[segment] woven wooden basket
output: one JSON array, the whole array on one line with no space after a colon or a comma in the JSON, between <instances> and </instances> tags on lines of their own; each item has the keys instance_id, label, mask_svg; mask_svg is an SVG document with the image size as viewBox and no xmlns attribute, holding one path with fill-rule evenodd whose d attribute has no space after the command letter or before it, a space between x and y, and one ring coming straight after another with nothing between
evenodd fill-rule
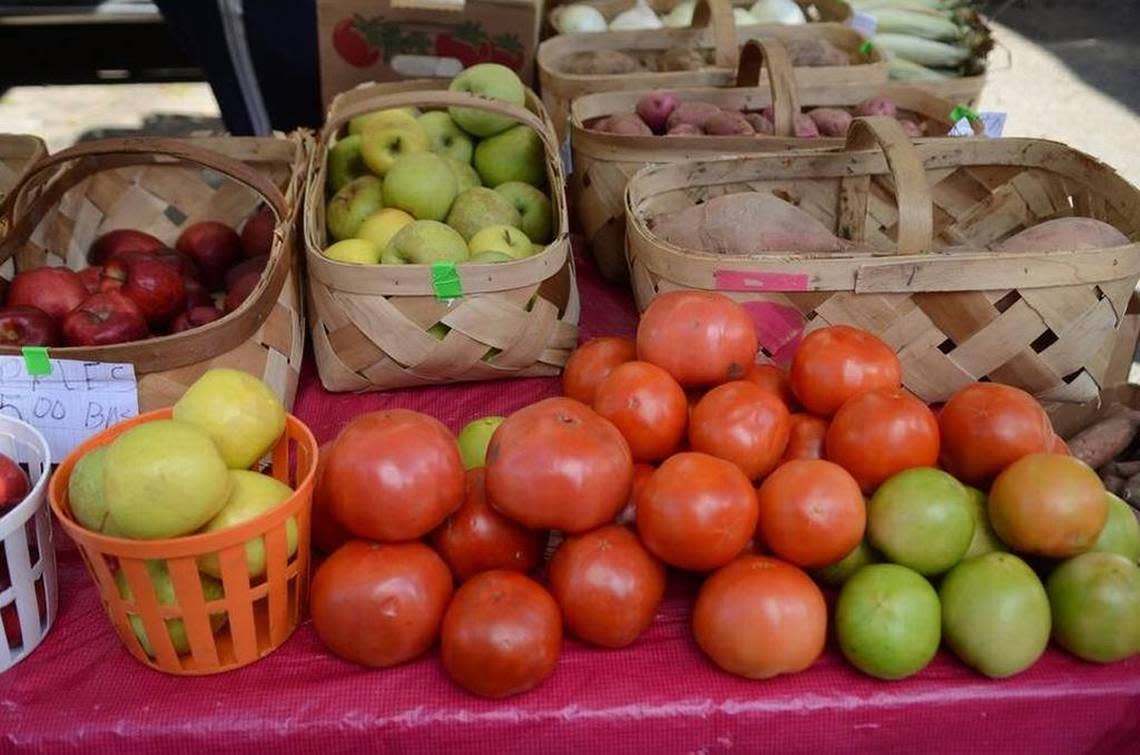
<instances>
[{"instance_id":1,"label":"woven wooden basket","mask_svg":"<svg viewBox=\"0 0 1140 755\"><path fill-rule=\"evenodd\" d=\"M0 200L6 195L28 169L38 160L47 154L44 142L35 136L11 134L0 134Z\"/></svg>"},{"instance_id":2,"label":"woven wooden basket","mask_svg":"<svg viewBox=\"0 0 1140 755\"><path fill-rule=\"evenodd\" d=\"M576 343L579 303L570 250L563 172L551 125L536 95L528 90L527 110L469 94L441 91L439 81L423 80L364 86L338 96L331 105L326 125L312 157L304 217L312 340L322 384L330 391L363 391L498 378L558 375ZM555 238L542 252L521 260L494 264L463 264L455 267L464 296L457 299L437 299L430 265L353 265L325 258L326 153L352 117L372 111L399 107L442 108L453 104L504 114L535 129L545 146L548 185L555 216ZM439 322L450 329L441 340L428 331Z\"/></svg>"},{"instance_id":3,"label":"woven wooden basket","mask_svg":"<svg viewBox=\"0 0 1140 755\"><path fill-rule=\"evenodd\" d=\"M257 288L236 311L214 322L182 333L129 343L89 348L52 348L51 355L58 358L133 363L139 379L139 403L141 412L170 405L205 371L216 366L240 369L264 379L289 407L295 396L304 344L302 309L295 273L295 228L310 139L299 134L286 139L224 137L181 140L162 138L109 139L82 143L40 160L6 198L2 213L9 226L0 244L0 261L10 260L17 272L45 265L65 265L74 269L85 268L87 250L97 235L116 228L132 228L150 233L172 246L183 227L205 219L237 225L263 201L273 209L278 219L270 260ZM0 354L17 354L19 349L0 346Z\"/></svg>"},{"instance_id":4,"label":"woven wooden basket","mask_svg":"<svg viewBox=\"0 0 1140 755\"><path fill-rule=\"evenodd\" d=\"M852 7L842 0L796 0L810 22L846 23L853 17ZM635 6L637 0L581 0L578 4L588 5L598 10L608 22L612 21L618 14ZM681 0L649 0L648 5L660 14L669 13ZM551 4L547 16L548 22L553 29L555 16L566 3ZM754 4L756 0L730 0L733 7L747 8Z\"/></svg>"},{"instance_id":5,"label":"woven wooden basket","mask_svg":"<svg viewBox=\"0 0 1140 755\"><path fill-rule=\"evenodd\" d=\"M735 79L740 46L755 37L776 37L788 45L810 41L824 40L849 54L851 65L841 66L798 67L794 69L797 83L804 86L884 83L887 78L887 62L876 48L864 49L864 39L851 28L840 24L822 23L795 26L767 25L735 27L730 0L698 0L692 28L645 31L621 31L559 35L542 43L536 56L543 99L560 138L564 138L572 100L596 92L715 86L731 86ZM713 51L713 66L696 70L663 72L645 71L614 75L578 75L561 72L560 64L565 57L576 52L607 50L625 52L634 56L657 53L676 47Z\"/></svg>"},{"instance_id":6,"label":"woven wooden basket","mask_svg":"<svg viewBox=\"0 0 1140 755\"><path fill-rule=\"evenodd\" d=\"M907 387L926 402L941 401L969 382L986 379L1020 386L1045 401L1086 401L1097 396L1117 342L1117 332L1140 274L1140 243L1113 248L999 255L985 247L1040 221L1071 215L1093 217L1114 225L1134 241L1140 236L1140 192L1095 159L1061 144L1031 139L938 139L912 145L892 118L856 119L848 135L847 150L699 161L644 168L630 180L626 194L631 276L637 305L643 310L658 292L682 288L720 290L741 301L754 317L764 352L778 361L787 360L806 331L843 322L873 331L899 351ZM858 244L856 253L809 257L792 252L730 257L677 247L654 236L649 219L713 197L743 191L773 192Z\"/></svg>"},{"instance_id":7,"label":"woven wooden basket","mask_svg":"<svg viewBox=\"0 0 1140 755\"><path fill-rule=\"evenodd\" d=\"M888 95L930 135L943 136L951 129L950 114L955 104L916 88L889 84L797 86L783 44L774 38L751 40L742 47L735 87L672 90L684 101L701 101L736 110L759 110L772 105L776 119L777 136L635 136L604 133L588 127L597 119L613 114L633 112L638 100L649 91L619 91L586 95L573 102L570 121L573 171L569 177L569 196L577 218L603 276L614 282L628 280L625 250L625 186L631 176L647 164L671 163L696 158L772 152L790 149L833 149L843 146L842 138L792 138L794 114L807 107L851 107L875 96ZM759 81L762 70L766 80Z\"/></svg>"}]
</instances>

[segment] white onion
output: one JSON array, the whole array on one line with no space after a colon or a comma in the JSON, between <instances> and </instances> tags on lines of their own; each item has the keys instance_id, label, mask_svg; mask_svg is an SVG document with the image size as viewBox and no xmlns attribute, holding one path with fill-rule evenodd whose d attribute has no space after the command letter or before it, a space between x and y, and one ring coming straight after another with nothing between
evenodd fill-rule
<instances>
[{"instance_id":1,"label":"white onion","mask_svg":"<svg viewBox=\"0 0 1140 755\"><path fill-rule=\"evenodd\" d=\"M638 2L634 7L619 14L609 23L609 30L632 30L659 29L664 27L663 22L651 8L642 2Z\"/></svg>"},{"instance_id":2,"label":"white onion","mask_svg":"<svg viewBox=\"0 0 1140 755\"><path fill-rule=\"evenodd\" d=\"M695 8L696 0L683 0L668 13L663 18L666 26L677 28L690 27Z\"/></svg>"},{"instance_id":3,"label":"white onion","mask_svg":"<svg viewBox=\"0 0 1140 755\"><path fill-rule=\"evenodd\" d=\"M807 20L802 10L794 0L757 0L750 9L751 14L759 24L782 24L793 25L804 24Z\"/></svg>"},{"instance_id":4,"label":"white onion","mask_svg":"<svg viewBox=\"0 0 1140 755\"><path fill-rule=\"evenodd\" d=\"M551 22L560 34L606 31L607 23L603 15L595 8L588 5L575 3L556 8Z\"/></svg>"},{"instance_id":5,"label":"white onion","mask_svg":"<svg viewBox=\"0 0 1140 755\"><path fill-rule=\"evenodd\" d=\"M737 7L733 9L734 24L737 26L749 26L758 24L758 21L749 11L742 8Z\"/></svg>"}]
</instances>

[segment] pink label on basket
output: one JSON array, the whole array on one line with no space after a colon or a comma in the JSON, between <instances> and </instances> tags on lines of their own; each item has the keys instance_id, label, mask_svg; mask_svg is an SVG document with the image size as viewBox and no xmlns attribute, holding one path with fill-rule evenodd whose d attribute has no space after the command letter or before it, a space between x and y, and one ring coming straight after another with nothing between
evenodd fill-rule
<instances>
[{"instance_id":1,"label":"pink label on basket","mask_svg":"<svg viewBox=\"0 0 1140 755\"><path fill-rule=\"evenodd\" d=\"M804 323L802 314L796 308L767 301L754 301L741 303L753 320L760 344L776 363L782 366L787 365L803 337Z\"/></svg>"},{"instance_id":2,"label":"pink label on basket","mask_svg":"<svg viewBox=\"0 0 1140 755\"><path fill-rule=\"evenodd\" d=\"M718 270L713 272L717 290L768 292L784 292L805 291L809 290L810 276L805 273L786 273L748 272L728 270Z\"/></svg>"}]
</instances>

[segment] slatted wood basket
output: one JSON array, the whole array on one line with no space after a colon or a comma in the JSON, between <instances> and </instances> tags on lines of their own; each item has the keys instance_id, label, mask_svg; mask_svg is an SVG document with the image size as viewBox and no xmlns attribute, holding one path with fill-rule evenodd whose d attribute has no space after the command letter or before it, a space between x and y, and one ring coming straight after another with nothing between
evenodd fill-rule
<instances>
[{"instance_id":1,"label":"slatted wood basket","mask_svg":"<svg viewBox=\"0 0 1140 755\"><path fill-rule=\"evenodd\" d=\"M0 134L0 200L6 195L26 171L38 160L47 154L43 141L32 135Z\"/></svg>"},{"instance_id":2,"label":"slatted wood basket","mask_svg":"<svg viewBox=\"0 0 1140 755\"><path fill-rule=\"evenodd\" d=\"M661 291L687 288L723 291L744 304L755 319L763 350L778 361L788 359L804 333L830 324L850 324L873 331L899 352L907 387L926 402L941 401L972 380L989 380L1017 385L1046 401L1086 401L1098 396L1140 268L1140 192L1097 160L1058 143L1028 139L940 139L912 145L892 118L855 119L844 152L785 154L647 167L633 176L626 192L632 282L636 300L642 310ZM809 256L790 251L731 257L673 246L653 234L653 218L714 197L743 191L769 192L797 206L857 245L855 253ZM1118 228L1133 241L1118 247L1015 254L994 252L986 247L1044 220L1074 215L1097 218Z\"/></svg>"},{"instance_id":3,"label":"slatted wood basket","mask_svg":"<svg viewBox=\"0 0 1140 755\"><path fill-rule=\"evenodd\" d=\"M0 261L11 261L17 272L49 264L83 269L91 242L102 233L122 227L151 233L172 247L182 228L202 220L217 220L236 227L263 202L275 211L277 222L269 263L257 287L237 310L214 322L183 332L130 343L86 348L51 348L54 358L133 363L138 376L139 404L142 412L171 405L205 371L216 366L240 369L264 379L289 407L295 396L304 344L303 312L295 274L295 229L309 146L309 138L299 134L288 138L242 138L226 137L179 140L163 138L126 138L84 142L43 159L15 186L0 210L8 225L0 245ZM0 347L0 354L19 354L15 347Z\"/></svg>"},{"instance_id":4,"label":"slatted wood basket","mask_svg":"<svg viewBox=\"0 0 1140 755\"><path fill-rule=\"evenodd\" d=\"M579 303L570 250L563 172L552 127L536 95L528 90L526 109L468 94L440 90L439 81L423 80L363 86L335 98L312 160L305 206L305 223L309 302L314 349L321 382L329 391L363 391L501 378L558 375L576 343ZM369 112L400 107L443 108L455 104L505 115L536 130L545 148L548 189L554 213L554 240L539 253L517 261L491 264L461 264L455 267L463 295L456 299L437 299L431 265L355 265L325 258L326 153L353 117ZM441 339L432 332L440 323L448 329Z\"/></svg>"},{"instance_id":5,"label":"slatted wood basket","mask_svg":"<svg viewBox=\"0 0 1140 755\"><path fill-rule=\"evenodd\" d=\"M614 282L628 280L625 250L625 187L630 177L645 165L678 162L693 158L765 153L793 149L834 149L843 146L843 138L794 138L793 115L814 107L849 108L880 94L891 97L904 115L918 123L926 135L943 136L951 129L950 114L955 104L917 88L889 84L797 86L783 43L774 37L750 40L741 50L735 87L672 90L683 102L704 101L731 110L759 110L771 106L775 114L777 136L640 136L606 133L590 128L598 119L614 114L634 112L638 100L650 90L606 92L579 97L572 105L570 122L573 165L569 186L571 204L603 276Z\"/></svg>"},{"instance_id":6,"label":"slatted wood basket","mask_svg":"<svg viewBox=\"0 0 1140 755\"><path fill-rule=\"evenodd\" d=\"M803 86L867 84L884 83L887 78L886 60L876 48L865 47L863 38L851 28L840 24L822 23L795 26L767 25L735 27L730 0L698 0L692 28L645 31L621 31L559 35L540 44L537 59L542 97L561 139L565 135L572 100L585 95L600 92L715 86L731 86L735 79L740 46L755 37L775 37L791 48L824 41L848 54L850 65L795 66L796 82ZM635 57L648 55L653 57L672 48L712 50L712 65L695 70L673 71L640 70L622 74L572 74L563 72L563 60L575 53L590 51L620 51Z\"/></svg>"}]
</instances>

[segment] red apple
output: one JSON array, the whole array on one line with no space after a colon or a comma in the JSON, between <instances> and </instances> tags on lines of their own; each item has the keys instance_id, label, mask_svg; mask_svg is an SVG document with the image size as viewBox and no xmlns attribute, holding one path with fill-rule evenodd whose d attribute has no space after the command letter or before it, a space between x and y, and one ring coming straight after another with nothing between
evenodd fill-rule
<instances>
[{"instance_id":1,"label":"red apple","mask_svg":"<svg viewBox=\"0 0 1140 755\"><path fill-rule=\"evenodd\" d=\"M135 302L118 291L112 290L91 295L63 321L62 329L65 342L70 346L97 346L114 344L144 339L149 335L145 317Z\"/></svg>"},{"instance_id":2,"label":"red apple","mask_svg":"<svg viewBox=\"0 0 1140 755\"><path fill-rule=\"evenodd\" d=\"M173 267L152 253L135 253L121 254L108 260L103 268L101 290L106 291L117 290L135 302L148 322L154 325L160 325L169 321L186 307L186 293L182 275Z\"/></svg>"},{"instance_id":3,"label":"red apple","mask_svg":"<svg viewBox=\"0 0 1140 755\"><path fill-rule=\"evenodd\" d=\"M224 311L228 313L232 312L238 308L250 295L261 280L261 272L249 272L237 279L232 287L227 291L224 303Z\"/></svg>"},{"instance_id":4,"label":"red apple","mask_svg":"<svg viewBox=\"0 0 1140 755\"><path fill-rule=\"evenodd\" d=\"M246 220L241 232L241 241L244 254L248 259L270 254L276 222L274 212L267 206L263 204Z\"/></svg>"},{"instance_id":5,"label":"red apple","mask_svg":"<svg viewBox=\"0 0 1140 755\"><path fill-rule=\"evenodd\" d=\"M102 266L91 266L79 271L79 276L83 283L88 294L97 293L100 289L102 272L103 270Z\"/></svg>"},{"instance_id":6,"label":"red apple","mask_svg":"<svg viewBox=\"0 0 1140 755\"><path fill-rule=\"evenodd\" d=\"M0 511L14 506L24 500L28 493L30 486L28 476L20 466L7 455L0 453Z\"/></svg>"},{"instance_id":7,"label":"red apple","mask_svg":"<svg viewBox=\"0 0 1140 755\"><path fill-rule=\"evenodd\" d=\"M223 316L222 312L212 305L192 308L178 315L173 322L171 328L171 333L177 333L204 325L219 319Z\"/></svg>"},{"instance_id":8,"label":"red apple","mask_svg":"<svg viewBox=\"0 0 1140 755\"><path fill-rule=\"evenodd\" d=\"M88 295L83 282L78 273L65 267L55 267L45 266L17 274L12 281L7 302L8 306L29 306L38 308L56 319L61 319L77 307Z\"/></svg>"},{"instance_id":9,"label":"red apple","mask_svg":"<svg viewBox=\"0 0 1140 755\"><path fill-rule=\"evenodd\" d=\"M176 243L176 249L192 258L200 270L200 280L210 291L221 287L225 271L235 264L243 255L241 239L233 229L222 223L214 221L203 221L187 227L179 237Z\"/></svg>"},{"instance_id":10,"label":"red apple","mask_svg":"<svg viewBox=\"0 0 1140 755\"><path fill-rule=\"evenodd\" d=\"M132 229L119 229L102 234L91 245L88 255L88 262L93 265L102 265L107 260L119 253L134 251L141 252L152 252L165 246L162 241L150 234Z\"/></svg>"},{"instance_id":11,"label":"red apple","mask_svg":"<svg viewBox=\"0 0 1140 755\"><path fill-rule=\"evenodd\" d=\"M267 254L262 256L253 257L238 263L227 271L224 278L224 283L227 290L233 288L234 284L243 276L252 271L260 274L267 266L269 258Z\"/></svg>"},{"instance_id":12,"label":"red apple","mask_svg":"<svg viewBox=\"0 0 1140 755\"><path fill-rule=\"evenodd\" d=\"M177 271L185 278L190 278L197 279L199 276L199 271L197 266L193 260L187 255L174 249L164 248L154 252L154 256L167 264Z\"/></svg>"},{"instance_id":13,"label":"red apple","mask_svg":"<svg viewBox=\"0 0 1140 755\"><path fill-rule=\"evenodd\" d=\"M8 279L0 277L0 306L6 301L8 294L10 283Z\"/></svg>"},{"instance_id":14,"label":"red apple","mask_svg":"<svg viewBox=\"0 0 1140 755\"><path fill-rule=\"evenodd\" d=\"M19 306L0 309L0 345L11 346L55 346L59 344L60 336L58 323L51 316L41 310L31 307Z\"/></svg>"},{"instance_id":15,"label":"red apple","mask_svg":"<svg viewBox=\"0 0 1140 755\"><path fill-rule=\"evenodd\" d=\"M197 279L184 277L183 283L186 294L186 300L185 311L198 307L214 307L215 303L213 297Z\"/></svg>"}]
</instances>

